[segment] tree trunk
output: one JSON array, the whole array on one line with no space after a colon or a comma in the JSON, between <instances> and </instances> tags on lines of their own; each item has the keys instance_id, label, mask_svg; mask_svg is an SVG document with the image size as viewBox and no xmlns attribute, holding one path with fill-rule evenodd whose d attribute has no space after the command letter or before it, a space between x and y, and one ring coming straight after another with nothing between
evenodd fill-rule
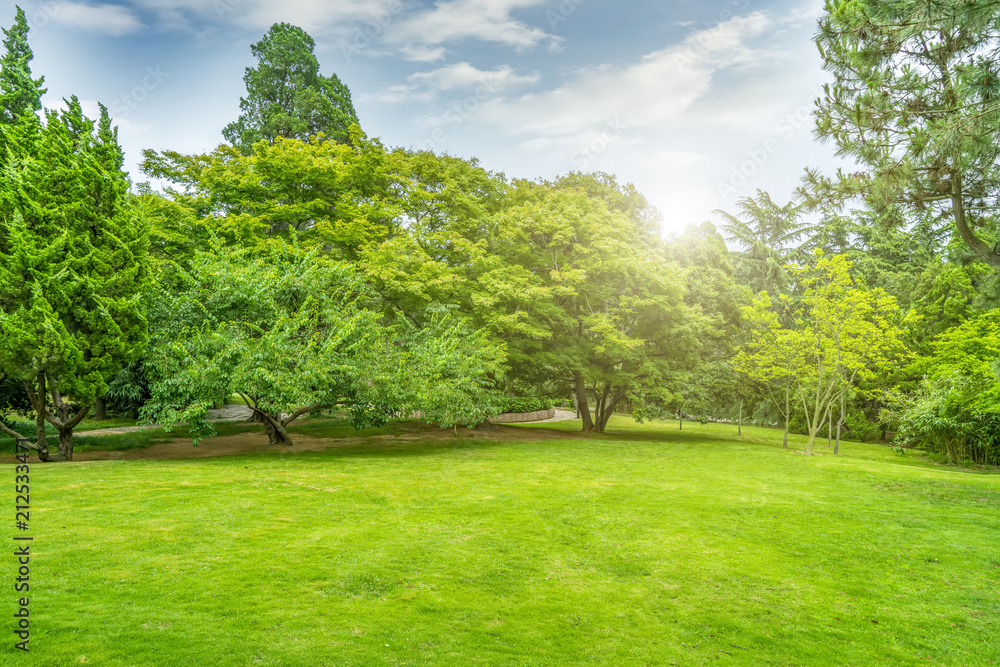
<instances>
[{"instance_id":1,"label":"tree trunk","mask_svg":"<svg viewBox=\"0 0 1000 667\"><path fill-rule=\"evenodd\" d=\"M73 428L68 428L64 429L59 429L58 461L73 461L73 441L72 443Z\"/></svg>"},{"instance_id":2,"label":"tree trunk","mask_svg":"<svg viewBox=\"0 0 1000 667\"><path fill-rule=\"evenodd\" d=\"M600 432L600 425L603 421L605 397L603 394L598 394L596 385L595 383L594 392L595 401L594 414L594 423L591 428L591 432Z\"/></svg>"},{"instance_id":3,"label":"tree trunk","mask_svg":"<svg viewBox=\"0 0 1000 667\"><path fill-rule=\"evenodd\" d=\"M44 371L39 373L37 377L36 410L36 427L37 445L40 459L44 461L49 458L45 431L46 413L46 380Z\"/></svg>"},{"instance_id":4,"label":"tree trunk","mask_svg":"<svg viewBox=\"0 0 1000 667\"><path fill-rule=\"evenodd\" d=\"M620 397L612 400L610 404L607 403L606 395L601 401L602 408L593 428L594 431L600 433L605 433L606 425L621 399Z\"/></svg>"},{"instance_id":5,"label":"tree trunk","mask_svg":"<svg viewBox=\"0 0 1000 667\"><path fill-rule=\"evenodd\" d=\"M783 449L788 449L788 444L790 420L790 393L788 387L786 387L786 403L784 431Z\"/></svg>"},{"instance_id":6,"label":"tree trunk","mask_svg":"<svg viewBox=\"0 0 1000 667\"><path fill-rule=\"evenodd\" d=\"M817 421L808 429L809 433L806 451L806 455L813 455L813 449L816 437L821 427L821 423Z\"/></svg>"},{"instance_id":7,"label":"tree trunk","mask_svg":"<svg viewBox=\"0 0 1000 667\"><path fill-rule=\"evenodd\" d=\"M587 399L586 393L586 389L581 372L574 372L575 384L575 388L577 403L582 419L582 432L590 432L593 428L593 424Z\"/></svg>"},{"instance_id":8,"label":"tree trunk","mask_svg":"<svg viewBox=\"0 0 1000 667\"><path fill-rule=\"evenodd\" d=\"M95 399L95 417L94 417L96 421L103 421L107 420L106 411L106 403L104 397L99 397Z\"/></svg>"},{"instance_id":9,"label":"tree trunk","mask_svg":"<svg viewBox=\"0 0 1000 667\"><path fill-rule=\"evenodd\" d=\"M291 436L279 420L280 415L266 415L264 418L264 427L269 439L269 445L279 444L285 446L290 446L293 444Z\"/></svg>"},{"instance_id":10,"label":"tree trunk","mask_svg":"<svg viewBox=\"0 0 1000 667\"><path fill-rule=\"evenodd\" d=\"M682 408L678 410L679 424L679 430L683 430L683 410Z\"/></svg>"},{"instance_id":11,"label":"tree trunk","mask_svg":"<svg viewBox=\"0 0 1000 667\"><path fill-rule=\"evenodd\" d=\"M841 394L840 409L840 414L837 426L836 435L836 444L834 450L834 455L839 455L839 447L841 439L842 426L844 422L845 406L845 394L842 390Z\"/></svg>"},{"instance_id":12,"label":"tree trunk","mask_svg":"<svg viewBox=\"0 0 1000 667\"><path fill-rule=\"evenodd\" d=\"M59 453L56 461L71 461L73 454L72 437L74 429L89 413L93 405L89 404L83 406L74 414L72 410L72 406L64 401L63 397L53 385L49 390L53 401L53 408L58 416L47 415L47 421L55 427L59 435ZM40 397L40 401L45 400Z\"/></svg>"},{"instance_id":13,"label":"tree trunk","mask_svg":"<svg viewBox=\"0 0 1000 667\"><path fill-rule=\"evenodd\" d=\"M832 444L832 407L828 412L828 449Z\"/></svg>"}]
</instances>

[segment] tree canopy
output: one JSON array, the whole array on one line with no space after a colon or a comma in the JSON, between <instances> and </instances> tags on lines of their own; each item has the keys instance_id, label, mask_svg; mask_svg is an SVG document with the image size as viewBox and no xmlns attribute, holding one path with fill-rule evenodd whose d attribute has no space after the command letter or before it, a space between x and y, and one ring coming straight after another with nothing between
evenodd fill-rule
<instances>
[{"instance_id":1,"label":"tree canopy","mask_svg":"<svg viewBox=\"0 0 1000 667\"><path fill-rule=\"evenodd\" d=\"M350 266L323 259L317 249L306 250L280 240L248 249L212 243L206 251L198 251L186 270L175 269L164 275L150 301L154 336L147 362L152 398L143 409L145 420L170 425L185 420L196 439L212 431L205 419L211 404L237 393L260 418L272 444L292 444L287 426L302 415L344 405L356 427L383 423L389 417L420 412L424 418L444 425L475 424L485 420L500 398L493 388L502 374L503 348L454 318L441 313L419 330L404 320L391 322L366 306L369 291Z\"/></svg>"},{"instance_id":2,"label":"tree canopy","mask_svg":"<svg viewBox=\"0 0 1000 667\"><path fill-rule=\"evenodd\" d=\"M252 152L258 141L272 142L279 137L309 140L312 136L321 134L334 142L349 143L351 127L359 124L349 90L334 73L326 77L319 72L319 63L314 53L315 42L304 30L286 23L277 23L272 26L264 37L250 48L258 66L246 69L244 79L248 95L240 100L241 116L222 131L225 139L244 153Z\"/></svg>"},{"instance_id":3,"label":"tree canopy","mask_svg":"<svg viewBox=\"0 0 1000 667\"><path fill-rule=\"evenodd\" d=\"M875 0L827 0L817 40L827 70L835 77L818 103L817 128L820 137L835 140L839 154L857 159L868 171L842 177L837 184L845 194L863 193L875 209L930 210L952 223L960 238L981 260L1000 269L1000 255L995 246L1000 237L994 212L1000 190L1000 147L995 140L1000 121L1000 74L996 65L1000 49L1000 5L969 0L953 0L880 2ZM816 182L824 180L813 172L810 179Z\"/></svg>"}]
</instances>

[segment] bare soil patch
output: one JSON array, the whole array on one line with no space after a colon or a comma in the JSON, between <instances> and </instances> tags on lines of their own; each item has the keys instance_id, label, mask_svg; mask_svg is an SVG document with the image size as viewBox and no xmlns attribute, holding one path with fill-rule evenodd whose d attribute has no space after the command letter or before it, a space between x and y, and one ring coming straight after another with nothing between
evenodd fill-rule
<instances>
[{"instance_id":1,"label":"bare soil patch","mask_svg":"<svg viewBox=\"0 0 1000 667\"><path fill-rule=\"evenodd\" d=\"M269 445L264 431L255 431L233 435L219 436L202 440L196 448L190 438L179 437L167 442L157 443L141 449L121 451L91 451L74 453L74 461L121 460L159 460L186 459L249 454L314 452L337 448L349 448L363 445L384 446L420 441L441 443L469 441L522 441L575 438L584 434L569 433L539 429L525 429L514 427L496 426L491 430L471 430L461 427L457 431L416 424L406 424L402 433L366 436L336 437L318 437L293 433L294 446Z\"/></svg>"}]
</instances>

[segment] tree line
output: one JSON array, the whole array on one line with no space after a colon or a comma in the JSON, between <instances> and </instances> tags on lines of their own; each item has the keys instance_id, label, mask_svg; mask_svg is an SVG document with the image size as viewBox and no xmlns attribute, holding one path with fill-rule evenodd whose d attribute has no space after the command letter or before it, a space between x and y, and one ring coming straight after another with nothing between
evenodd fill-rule
<instances>
[{"instance_id":1,"label":"tree line","mask_svg":"<svg viewBox=\"0 0 1000 667\"><path fill-rule=\"evenodd\" d=\"M141 168L162 190L131 182L106 108L92 122L73 97L59 110L41 109L42 79L33 78L24 13L18 10L0 61L0 160L5 172L0 207L0 412L33 412L36 430L22 435L0 419L0 430L29 441L42 460L72 459L72 431L97 405L166 425L185 422L196 439L211 433L206 410L232 394L241 395L274 444L290 444L289 424L305 414L343 409L358 428L414 413L444 426L481 424L515 396L571 399L581 413L583 431L603 432L613 414L626 411L638 420L670 416L757 422L807 434L810 453L819 439L874 439L894 430L899 444L925 446L952 461L1000 464L1000 331L997 318L995 124L995 9L966 2L884 4L830 1L816 37L833 80L816 106L817 133L862 165L856 173L807 173L792 201L779 205L764 191L740 201L736 210L664 238L661 214L633 187L608 174L570 173L551 180L525 180L486 170L475 160L386 146L362 130L348 90L337 77L320 75L312 39L298 27L277 23L252 49L258 65L247 69L240 117L223 130L224 143L204 154L145 151ZM46 422L59 432L58 452L48 451Z\"/></svg>"}]
</instances>

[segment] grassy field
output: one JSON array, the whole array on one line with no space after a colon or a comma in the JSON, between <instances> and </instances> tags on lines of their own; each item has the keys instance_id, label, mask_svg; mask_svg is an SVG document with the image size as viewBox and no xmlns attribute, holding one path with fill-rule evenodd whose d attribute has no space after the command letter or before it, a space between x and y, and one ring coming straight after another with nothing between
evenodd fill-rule
<instances>
[{"instance_id":1,"label":"grassy field","mask_svg":"<svg viewBox=\"0 0 1000 667\"><path fill-rule=\"evenodd\" d=\"M839 458L781 450L779 433L753 428L737 439L732 426L665 423L641 425L616 417L607 436L572 437L573 422L509 428L510 440L473 441L461 430L402 436L389 426L376 438L320 453L258 455L175 461L110 461L32 466L31 655L16 654L11 632L0 650L0 664L65 665L680 665L999 664L1000 652L1000 475L936 466L913 455L900 457L884 447L846 443ZM13 515L13 468L4 466L10 507ZM0 557L0 571L13 578L14 557ZM323 437L324 426L305 424L299 433ZM4 602L10 620L16 596L9 587Z\"/></svg>"}]
</instances>

